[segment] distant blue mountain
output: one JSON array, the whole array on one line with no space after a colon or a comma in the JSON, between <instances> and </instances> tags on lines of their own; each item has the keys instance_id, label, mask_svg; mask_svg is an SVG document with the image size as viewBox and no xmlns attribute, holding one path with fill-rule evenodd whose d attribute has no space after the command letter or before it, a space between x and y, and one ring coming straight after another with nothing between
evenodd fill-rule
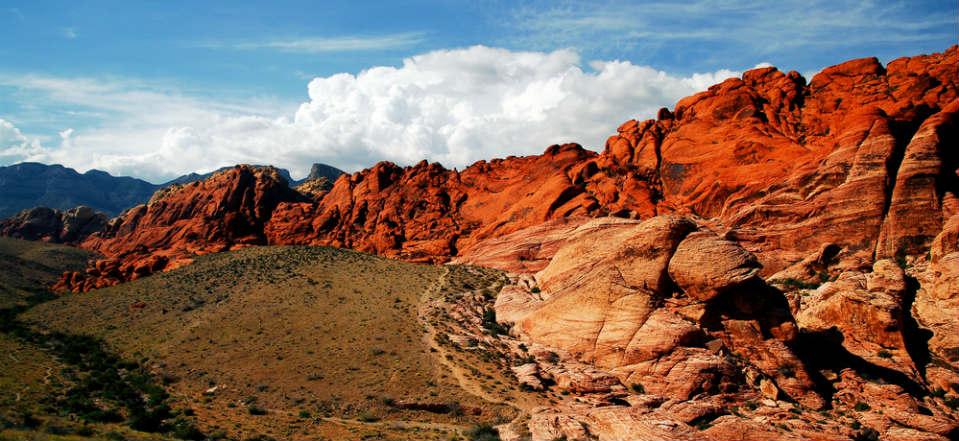
<instances>
[{"instance_id":1,"label":"distant blue mountain","mask_svg":"<svg viewBox=\"0 0 959 441\"><path fill-rule=\"evenodd\" d=\"M82 205L88 206L111 215L115 215L130 207L145 202L160 186L139 179L128 177L116 177L100 170L91 170L82 174L73 169L57 165L48 165L37 163L21 163L0 168L0 218L9 217L24 209L41 206L63 210Z\"/></svg>"}]
</instances>

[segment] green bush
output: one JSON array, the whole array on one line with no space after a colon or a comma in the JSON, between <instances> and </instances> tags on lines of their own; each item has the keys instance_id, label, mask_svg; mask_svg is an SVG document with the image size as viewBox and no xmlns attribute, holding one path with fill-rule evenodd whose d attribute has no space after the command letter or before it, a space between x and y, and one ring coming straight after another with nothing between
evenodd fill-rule
<instances>
[{"instance_id":1,"label":"green bush","mask_svg":"<svg viewBox=\"0 0 959 441\"><path fill-rule=\"evenodd\" d=\"M795 367L789 364L785 364L787 365L780 366L777 370L779 374L785 377L790 378L795 378Z\"/></svg>"},{"instance_id":2,"label":"green bush","mask_svg":"<svg viewBox=\"0 0 959 441\"><path fill-rule=\"evenodd\" d=\"M854 441L880 441L879 432L874 429L867 427L856 434L853 438Z\"/></svg>"}]
</instances>

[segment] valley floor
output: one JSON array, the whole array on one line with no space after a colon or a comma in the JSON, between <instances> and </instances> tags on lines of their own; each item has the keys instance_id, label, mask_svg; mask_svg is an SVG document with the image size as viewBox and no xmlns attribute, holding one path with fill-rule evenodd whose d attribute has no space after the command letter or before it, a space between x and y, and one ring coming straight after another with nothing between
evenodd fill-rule
<instances>
[{"instance_id":1,"label":"valley floor","mask_svg":"<svg viewBox=\"0 0 959 441\"><path fill-rule=\"evenodd\" d=\"M122 360L136 364L169 393L170 414L191 422L204 435L227 439L357 440L364 439L415 440L466 439L473 429L511 421L523 413L512 398L526 394L498 358L462 360L438 343L434 303L439 299L483 293L491 298L508 279L498 271L458 266L441 267L409 264L345 250L319 247L255 247L233 252L203 256L187 267L81 295L65 295L29 308L16 319L31 335L90 335L92 345L100 342ZM64 391L41 387L51 382L46 373L77 369L49 348L29 348L33 341L4 336L0 343L10 347L9 356L27 352L13 370L5 370L3 393L15 394L13 402L30 401L14 389L38 389L37 403L49 402ZM8 415L7 426L31 426L35 414L37 430L51 434L64 432L102 438L116 428L85 415L46 415L40 404L24 421L24 414ZM128 412L95 394L90 406ZM79 420L75 428L53 428L63 420ZM10 429L1 436L15 439L26 435ZM77 372L70 379L81 382L89 373ZM66 413L47 407L46 414Z\"/></svg>"}]
</instances>

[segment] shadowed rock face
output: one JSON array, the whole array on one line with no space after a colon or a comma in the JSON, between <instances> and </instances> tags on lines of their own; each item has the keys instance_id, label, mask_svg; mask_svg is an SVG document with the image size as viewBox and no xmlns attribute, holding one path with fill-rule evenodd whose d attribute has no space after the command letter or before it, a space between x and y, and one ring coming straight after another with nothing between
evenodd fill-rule
<instances>
[{"instance_id":1,"label":"shadowed rock face","mask_svg":"<svg viewBox=\"0 0 959 441\"><path fill-rule=\"evenodd\" d=\"M92 234L102 230L107 224L107 216L88 207L82 206L66 210L60 210L43 207L39 207L22 211L11 218L0 220L0 236L5 236L28 240L37 240L55 243L64 243L73 244L81 242Z\"/></svg>"}]
</instances>

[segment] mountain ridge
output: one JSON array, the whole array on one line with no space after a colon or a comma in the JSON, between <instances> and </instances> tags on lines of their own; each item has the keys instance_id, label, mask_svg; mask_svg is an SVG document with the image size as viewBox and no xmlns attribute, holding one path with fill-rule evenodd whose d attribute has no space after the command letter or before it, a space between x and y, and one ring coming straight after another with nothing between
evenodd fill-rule
<instances>
[{"instance_id":1,"label":"mountain ridge","mask_svg":"<svg viewBox=\"0 0 959 441\"><path fill-rule=\"evenodd\" d=\"M843 250L837 257L849 266L867 267L873 259L917 252L928 245L959 206L948 170L956 168L954 156L939 154L955 135L959 49L955 46L941 53L900 58L883 67L875 58L852 60L825 69L808 82L794 71L784 73L772 67L751 70L679 101L673 110L663 109L655 120L627 121L610 137L603 152L591 152L577 144L553 145L540 155L479 161L460 171L424 161L406 168L387 162L338 178L330 190L309 196L268 194L278 187L272 178L280 172L259 173L240 166L216 175L197 189L271 201L269 213L259 213L263 227L257 243L333 245L414 261L437 263L468 256L480 243L558 218L607 216L645 218L668 213L691 214L705 219L759 257L767 275L784 270L829 243ZM114 221L119 226L87 241L84 246L127 259L125 265L137 260L135 230L144 225L141 210ZM175 232L206 216L188 192L164 200L164 209L178 211L182 216L154 226ZM180 243L153 244L179 261L212 243L228 248L234 245L219 237L197 236ZM896 182L917 190L895 196ZM918 214L915 207L935 207L933 215ZM930 220L908 225L922 215Z\"/></svg>"}]
</instances>

